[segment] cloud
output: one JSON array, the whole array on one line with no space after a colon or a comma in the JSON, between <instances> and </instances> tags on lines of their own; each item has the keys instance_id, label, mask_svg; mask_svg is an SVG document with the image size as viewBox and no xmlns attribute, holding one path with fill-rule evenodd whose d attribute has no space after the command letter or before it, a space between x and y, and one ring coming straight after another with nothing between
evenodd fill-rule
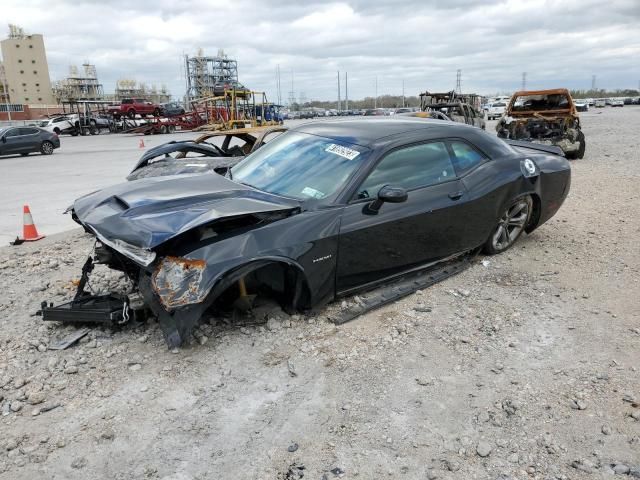
<instances>
[{"instance_id":1,"label":"cloud","mask_svg":"<svg viewBox=\"0 0 640 480\"><path fill-rule=\"evenodd\" d=\"M376 80L379 94L401 92L403 81L407 95L426 90L449 90L455 86L456 69L462 69L463 90L486 93L519 89L522 72L527 72L528 88L558 87L589 88L594 74L600 87L636 88L640 79L640 28L640 3L636 0L613 0L605 6L598 0L547 0L540 3L522 0L378 0L312 1L200 0L179 3L174 0L139 1L119 0L107 2L73 0L57 0L54 8L47 0L4 0L2 17L32 33L43 33L53 80L66 76L69 64L94 63L106 91L112 91L118 78L130 78L156 85L166 84L175 97L184 95L184 54L194 55L200 47L211 56L221 48L238 61L241 82L254 89L267 91L270 98L275 99L275 67L280 64L283 99L288 98L293 71L293 90L309 99L329 99L337 97L336 71L349 72L349 97L358 98L374 95Z\"/></svg>"}]
</instances>

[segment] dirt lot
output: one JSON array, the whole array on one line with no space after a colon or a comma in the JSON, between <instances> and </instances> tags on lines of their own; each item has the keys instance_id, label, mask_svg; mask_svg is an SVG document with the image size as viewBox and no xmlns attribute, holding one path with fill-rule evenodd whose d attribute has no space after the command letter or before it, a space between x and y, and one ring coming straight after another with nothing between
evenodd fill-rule
<instances>
[{"instance_id":1,"label":"dirt lot","mask_svg":"<svg viewBox=\"0 0 640 480\"><path fill-rule=\"evenodd\" d=\"M331 479L335 478L480 479L571 479L607 477L616 472L624 478L640 478L640 209L638 133L640 129L640 108L596 110L582 115L588 145L585 159L573 162L572 192L556 217L501 256L482 257L464 273L338 328L328 320L342 305L332 305L317 316L290 316L272 309L242 325L213 320L200 328L192 345L176 352L168 351L156 324L116 331L95 329L77 345L61 352L46 349L49 343L76 329L43 322L32 314L44 298L58 303L71 295L71 285L90 249L90 240L76 231L36 243L0 250L0 479ZM101 270L92 283L96 289L119 281Z\"/></svg>"}]
</instances>

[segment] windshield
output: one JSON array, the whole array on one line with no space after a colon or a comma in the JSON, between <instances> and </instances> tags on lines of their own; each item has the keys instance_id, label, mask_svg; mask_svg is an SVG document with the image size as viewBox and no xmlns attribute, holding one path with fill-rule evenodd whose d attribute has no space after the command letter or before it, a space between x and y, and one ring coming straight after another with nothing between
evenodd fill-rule
<instances>
[{"instance_id":1,"label":"windshield","mask_svg":"<svg viewBox=\"0 0 640 480\"><path fill-rule=\"evenodd\" d=\"M347 144L328 138L297 132L288 132L273 140L250 155L231 170L232 179L270 193L301 199L323 199L335 193L365 160L370 150L358 145Z\"/></svg>"},{"instance_id":2,"label":"windshield","mask_svg":"<svg viewBox=\"0 0 640 480\"><path fill-rule=\"evenodd\" d=\"M548 95L523 95L516 97L512 110L515 111L539 111L565 109L569 108L570 104L568 97L564 94L550 94Z\"/></svg>"}]
</instances>

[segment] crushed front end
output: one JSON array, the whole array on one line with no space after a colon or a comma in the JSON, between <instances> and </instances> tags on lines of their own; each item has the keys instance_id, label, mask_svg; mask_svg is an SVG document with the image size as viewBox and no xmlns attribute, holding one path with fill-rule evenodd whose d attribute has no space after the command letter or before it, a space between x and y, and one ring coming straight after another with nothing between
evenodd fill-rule
<instances>
[{"instance_id":1,"label":"crushed front end","mask_svg":"<svg viewBox=\"0 0 640 480\"><path fill-rule=\"evenodd\" d=\"M123 325L131 321L141 322L151 317L156 317L163 332L169 348L176 348L183 344L197 324L205 308L203 302L208 292L202 289L202 278L205 262L201 260L191 260L168 256L146 265L140 263L140 257L135 260L101 241L96 239L93 253L85 261L75 295L71 301L57 306L43 302L40 313L45 321L60 321L70 323L89 323L113 326ZM122 272L129 281L129 287L126 292L113 291L105 293L92 291L90 277L96 265L104 265L110 269Z\"/></svg>"}]
</instances>

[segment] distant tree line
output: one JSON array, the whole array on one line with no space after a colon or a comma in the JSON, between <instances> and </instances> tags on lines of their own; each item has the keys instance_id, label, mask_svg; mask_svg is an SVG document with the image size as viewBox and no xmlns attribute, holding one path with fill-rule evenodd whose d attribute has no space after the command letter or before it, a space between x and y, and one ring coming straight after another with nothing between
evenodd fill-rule
<instances>
[{"instance_id":1,"label":"distant tree line","mask_svg":"<svg viewBox=\"0 0 640 480\"><path fill-rule=\"evenodd\" d=\"M594 90L588 89L590 90L570 90L571 96L574 98L597 98L620 97L636 97L640 96L640 91L633 89L619 89L608 91L609 90L599 89Z\"/></svg>"},{"instance_id":2,"label":"distant tree line","mask_svg":"<svg viewBox=\"0 0 640 480\"><path fill-rule=\"evenodd\" d=\"M365 97L364 99L356 100L349 99L348 104L348 109L370 109L375 107L382 108L399 108L403 106L402 95L382 95L377 97L377 103L375 97ZM295 111L313 108L334 109L338 109L338 104L337 100L331 101L323 101L316 100L306 102L302 104L294 103L291 109ZM416 96L405 96L404 103L404 107L420 107L420 99ZM341 102L341 110L347 109L344 98Z\"/></svg>"}]
</instances>

